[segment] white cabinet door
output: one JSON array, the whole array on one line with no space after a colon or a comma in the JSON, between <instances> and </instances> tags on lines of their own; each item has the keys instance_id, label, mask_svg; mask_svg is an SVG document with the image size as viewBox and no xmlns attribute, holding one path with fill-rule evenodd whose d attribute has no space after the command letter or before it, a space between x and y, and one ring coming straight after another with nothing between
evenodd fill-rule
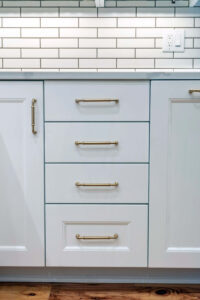
<instances>
[{"instance_id":1,"label":"white cabinet door","mask_svg":"<svg viewBox=\"0 0 200 300\"><path fill-rule=\"evenodd\" d=\"M150 186L150 246L149 267L157 267L200 268L200 218L199 214L200 210L200 93L197 92L189 93L189 89L200 90L200 81L156 81L152 82L151 117Z\"/></svg>"},{"instance_id":2,"label":"white cabinet door","mask_svg":"<svg viewBox=\"0 0 200 300\"><path fill-rule=\"evenodd\" d=\"M42 82L0 82L0 183L0 266L44 266L44 226L43 221L44 217L43 210L43 130L43 99ZM37 135L32 134L32 122L31 107L33 97L38 101L35 104L35 112Z\"/></svg>"}]
</instances>

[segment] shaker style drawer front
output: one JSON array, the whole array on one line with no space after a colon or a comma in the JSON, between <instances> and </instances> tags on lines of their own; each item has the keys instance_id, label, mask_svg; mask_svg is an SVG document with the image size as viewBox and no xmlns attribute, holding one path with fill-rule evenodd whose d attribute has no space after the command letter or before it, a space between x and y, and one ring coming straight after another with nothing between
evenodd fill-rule
<instances>
[{"instance_id":1,"label":"shaker style drawer front","mask_svg":"<svg viewBox=\"0 0 200 300\"><path fill-rule=\"evenodd\" d=\"M148 203L148 165L136 164L73 164L68 165L64 164L46 164L46 202L49 203Z\"/></svg>"},{"instance_id":2,"label":"shaker style drawer front","mask_svg":"<svg viewBox=\"0 0 200 300\"><path fill-rule=\"evenodd\" d=\"M68 82L62 81L53 81L45 82L45 117L46 121L149 121L149 82L145 81L122 81L124 82L116 81L72 81Z\"/></svg>"},{"instance_id":3,"label":"shaker style drawer front","mask_svg":"<svg viewBox=\"0 0 200 300\"><path fill-rule=\"evenodd\" d=\"M46 162L148 162L148 135L149 127L148 123L69 123L46 123L45 129L46 137Z\"/></svg>"},{"instance_id":4,"label":"shaker style drawer front","mask_svg":"<svg viewBox=\"0 0 200 300\"><path fill-rule=\"evenodd\" d=\"M46 218L47 222L46 227L47 233L46 237L47 249L46 257L47 261L47 266L90 267L147 267L147 207L142 205L138 206L112 205L52 205L46 205Z\"/></svg>"}]
</instances>

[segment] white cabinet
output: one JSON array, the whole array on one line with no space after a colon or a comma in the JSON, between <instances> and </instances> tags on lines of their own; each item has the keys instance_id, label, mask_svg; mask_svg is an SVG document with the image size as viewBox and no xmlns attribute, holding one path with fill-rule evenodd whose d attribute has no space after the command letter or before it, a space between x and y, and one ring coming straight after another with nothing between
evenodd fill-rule
<instances>
[{"instance_id":1,"label":"white cabinet","mask_svg":"<svg viewBox=\"0 0 200 300\"><path fill-rule=\"evenodd\" d=\"M43 204L44 200L43 191L44 186L43 179L43 92L43 86L42 82L15 82L0 82L0 166L0 262L0 266L44 266L44 225ZM37 134L32 134L32 122L35 114L35 119ZM38 101L33 103L35 106L35 111L31 108L33 97Z\"/></svg>"},{"instance_id":2,"label":"white cabinet","mask_svg":"<svg viewBox=\"0 0 200 300\"><path fill-rule=\"evenodd\" d=\"M161 267L200 268L200 218L199 214L200 210L200 93L196 92L189 93L189 89L200 90L200 81L155 81L152 83L151 96L151 119L150 182L150 240L149 267Z\"/></svg>"}]
</instances>

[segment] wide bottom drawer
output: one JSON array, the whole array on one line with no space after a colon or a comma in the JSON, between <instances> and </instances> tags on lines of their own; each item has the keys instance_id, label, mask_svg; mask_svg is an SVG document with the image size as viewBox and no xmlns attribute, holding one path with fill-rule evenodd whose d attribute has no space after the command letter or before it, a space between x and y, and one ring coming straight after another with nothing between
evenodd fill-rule
<instances>
[{"instance_id":1,"label":"wide bottom drawer","mask_svg":"<svg viewBox=\"0 0 200 300\"><path fill-rule=\"evenodd\" d=\"M46 252L47 266L93 267L147 267L147 206L143 205L63 205L50 204L46 206L46 228L47 232L46 241Z\"/></svg>"}]
</instances>

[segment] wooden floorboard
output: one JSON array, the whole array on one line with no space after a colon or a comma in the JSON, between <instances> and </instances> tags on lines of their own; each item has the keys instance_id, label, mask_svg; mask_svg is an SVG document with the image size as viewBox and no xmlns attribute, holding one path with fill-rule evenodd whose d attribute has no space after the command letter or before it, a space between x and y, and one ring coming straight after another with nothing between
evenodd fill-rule
<instances>
[{"instance_id":1,"label":"wooden floorboard","mask_svg":"<svg viewBox=\"0 0 200 300\"><path fill-rule=\"evenodd\" d=\"M76 300L155 300L162 300L160 299L169 300L200 300L200 285L146 285L124 284L74 284L76 283L68 284L26 284L0 283L0 300Z\"/></svg>"}]
</instances>

